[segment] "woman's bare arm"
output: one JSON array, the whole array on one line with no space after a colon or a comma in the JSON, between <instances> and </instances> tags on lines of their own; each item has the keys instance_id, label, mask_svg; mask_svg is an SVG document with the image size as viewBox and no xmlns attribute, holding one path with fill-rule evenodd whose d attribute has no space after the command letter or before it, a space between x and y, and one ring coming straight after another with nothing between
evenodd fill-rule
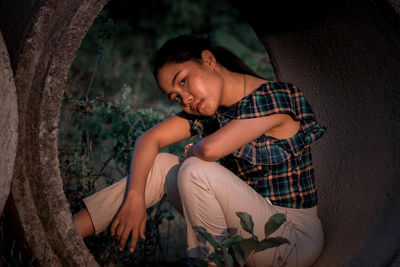
<instances>
[{"instance_id":1,"label":"woman's bare arm","mask_svg":"<svg viewBox=\"0 0 400 267\"><path fill-rule=\"evenodd\" d=\"M264 134L270 132L288 138L294 135L299 130L299 122L293 120L288 114L274 114L265 117L250 119L235 119L229 122L223 127L207 137L203 138L189 149L186 156L195 156L207 161L214 161L231 153L235 150L241 147Z\"/></svg>"},{"instance_id":2,"label":"woman's bare arm","mask_svg":"<svg viewBox=\"0 0 400 267\"><path fill-rule=\"evenodd\" d=\"M177 116L173 116L150 129L143 134L136 142L131 164L130 173L130 178L128 181L128 189L127 196L121 209L115 218L111 226L111 231L112 235L117 234L118 240L120 244L120 251L124 248L130 234L131 238L130 251L134 250L139 235L145 239L144 233L146 222L146 210L144 198L145 187L148 174L159 149L190 137L190 126L187 120Z\"/></svg>"}]
</instances>

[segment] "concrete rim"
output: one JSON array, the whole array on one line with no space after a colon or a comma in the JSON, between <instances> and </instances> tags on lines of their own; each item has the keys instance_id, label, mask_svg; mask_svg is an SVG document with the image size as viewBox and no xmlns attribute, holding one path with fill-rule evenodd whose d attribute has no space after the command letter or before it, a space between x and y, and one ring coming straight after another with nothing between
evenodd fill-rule
<instances>
[{"instance_id":1,"label":"concrete rim","mask_svg":"<svg viewBox=\"0 0 400 267\"><path fill-rule=\"evenodd\" d=\"M19 139L14 178L11 190L12 200L17 210L20 223L26 239L35 257L39 260L40 264L55 266L66 265L93 266L97 264L80 237L75 228L63 189L58 160L58 124L62 93L68 72L76 52L89 27L107 2L107 0L64 1L50 0L45 2L34 19L32 27L28 33L15 69L15 81L18 95L19 129Z\"/></svg>"},{"instance_id":2,"label":"concrete rim","mask_svg":"<svg viewBox=\"0 0 400 267\"><path fill-rule=\"evenodd\" d=\"M0 146L2 153L2 159L0 162L0 212L2 212L7 199L9 195L13 176L13 171L17 149L18 131L17 96L13 73L10 64L8 52L2 35L0 31L0 68L3 72L0 72L0 93L1 97L0 102L0 116L2 119L0 122Z\"/></svg>"}]
</instances>

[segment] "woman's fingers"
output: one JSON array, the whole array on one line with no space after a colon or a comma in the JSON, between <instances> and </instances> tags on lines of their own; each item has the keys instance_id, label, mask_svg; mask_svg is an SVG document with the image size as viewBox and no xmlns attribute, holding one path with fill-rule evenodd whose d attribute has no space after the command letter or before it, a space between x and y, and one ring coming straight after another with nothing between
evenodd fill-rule
<instances>
[{"instance_id":1,"label":"woman's fingers","mask_svg":"<svg viewBox=\"0 0 400 267\"><path fill-rule=\"evenodd\" d=\"M142 239L145 239L145 235L144 235L146 223L146 218L144 217L139 223L131 228L127 228L120 242L120 248L124 248L129 235L130 233L131 235L131 241L129 249L132 253L133 252L136 246L139 237L139 233ZM126 233L126 237L125 235Z\"/></svg>"},{"instance_id":2,"label":"woman's fingers","mask_svg":"<svg viewBox=\"0 0 400 267\"><path fill-rule=\"evenodd\" d=\"M140 235L142 239L143 239L147 238L145 236L145 231L146 223L147 219L145 218L144 218L141 223L140 228Z\"/></svg>"},{"instance_id":3,"label":"woman's fingers","mask_svg":"<svg viewBox=\"0 0 400 267\"><path fill-rule=\"evenodd\" d=\"M187 144L184 148L184 158L186 159L190 157L190 148L196 143L191 143Z\"/></svg>"},{"instance_id":4,"label":"woman's fingers","mask_svg":"<svg viewBox=\"0 0 400 267\"><path fill-rule=\"evenodd\" d=\"M131 241L130 248L133 252L132 247L133 249L137 246L136 245L138 238L138 234L139 232L138 227L134 227L136 228L133 228L131 237Z\"/></svg>"},{"instance_id":5,"label":"woman's fingers","mask_svg":"<svg viewBox=\"0 0 400 267\"><path fill-rule=\"evenodd\" d=\"M110 230L111 230L111 236L113 236L116 234L116 230L115 232L117 225L118 227L119 221L119 216L117 215L113 222L112 222Z\"/></svg>"},{"instance_id":6,"label":"woman's fingers","mask_svg":"<svg viewBox=\"0 0 400 267\"><path fill-rule=\"evenodd\" d=\"M121 224L119 224L117 230L117 239L120 244L121 244L121 241L124 233L125 227L125 225ZM123 247L122 248L123 250Z\"/></svg>"},{"instance_id":7,"label":"woman's fingers","mask_svg":"<svg viewBox=\"0 0 400 267\"><path fill-rule=\"evenodd\" d=\"M120 251L122 251L125 247L127 241L130 233L131 233L131 229L129 228L130 227L126 228L124 232L122 234L120 240L119 238L120 247ZM133 230L132 233L134 232ZM132 240L131 241L132 243Z\"/></svg>"},{"instance_id":8,"label":"woman's fingers","mask_svg":"<svg viewBox=\"0 0 400 267\"><path fill-rule=\"evenodd\" d=\"M119 243L119 250L121 251L124 249L130 235L131 235L131 239L130 250L132 253L137 243L139 233L140 231L142 239L144 237L144 233L145 223L144 225L144 229L142 225L144 220L139 221L132 225L126 224L124 224L123 219L118 225L118 227L116 231L117 239Z\"/></svg>"},{"instance_id":9,"label":"woman's fingers","mask_svg":"<svg viewBox=\"0 0 400 267\"><path fill-rule=\"evenodd\" d=\"M130 249L129 247L130 252L133 252L135 248L136 244L135 245L132 241L134 238L134 234L132 230L131 238Z\"/></svg>"},{"instance_id":10,"label":"woman's fingers","mask_svg":"<svg viewBox=\"0 0 400 267\"><path fill-rule=\"evenodd\" d=\"M129 248L132 252L136 245L139 235L143 238L146 236L144 234L146 222L146 209L144 204L144 200L140 198L134 198L129 201L125 202L121 209L115 218L111 225L111 236L117 235L117 239L119 243L119 249L123 251L130 235L131 237L131 243Z\"/></svg>"}]
</instances>

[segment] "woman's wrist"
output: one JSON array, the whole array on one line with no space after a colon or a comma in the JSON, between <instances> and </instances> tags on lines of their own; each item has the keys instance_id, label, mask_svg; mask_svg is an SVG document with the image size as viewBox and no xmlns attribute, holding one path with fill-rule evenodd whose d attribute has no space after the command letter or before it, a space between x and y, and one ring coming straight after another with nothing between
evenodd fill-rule
<instances>
[{"instance_id":1,"label":"woman's wrist","mask_svg":"<svg viewBox=\"0 0 400 267\"><path fill-rule=\"evenodd\" d=\"M126 199L129 200L143 199L143 201L145 197L145 193L141 191L131 190L129 190L127 194L127 195Z\"/></svg>"}]
</instances>

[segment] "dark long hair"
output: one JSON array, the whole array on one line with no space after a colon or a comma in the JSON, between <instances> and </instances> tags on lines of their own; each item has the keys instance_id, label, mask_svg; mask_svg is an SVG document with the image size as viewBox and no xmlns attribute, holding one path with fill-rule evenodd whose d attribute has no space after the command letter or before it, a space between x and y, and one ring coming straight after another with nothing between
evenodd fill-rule
<instances>
[{"instance_id":1,"label":"dark long hair","mask_svg":"<svg viewBox=\"0 0 400 267\"><path fill-rule=\"evenodd\" d=\"M262 79L264 78L256 73L249 67L236 55L227 48L220 46L212 46L207 38L185 35L183 35L169 40L158 50L155 56L153 73L156 80L159 69L163 67L167 63L182 63L191 60L200 64L202 59L201 54L203 50L210 50L218 62L230 71L251 75Z\"/></svg>"}]
</instances>

